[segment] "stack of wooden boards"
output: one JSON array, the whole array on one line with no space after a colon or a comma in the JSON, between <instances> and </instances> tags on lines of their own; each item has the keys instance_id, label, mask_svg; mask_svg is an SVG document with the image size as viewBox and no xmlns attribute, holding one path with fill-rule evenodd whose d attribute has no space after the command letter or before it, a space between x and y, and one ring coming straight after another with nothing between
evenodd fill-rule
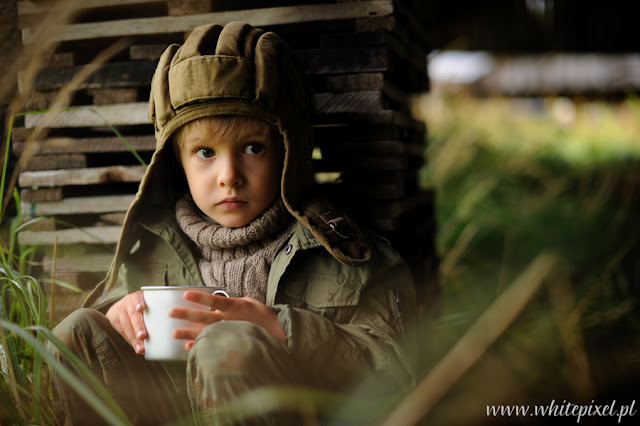
<instances>
[{"instance_id":1,"label":"stack of wooden boards","mask_svg":"<svg viewBox=\"0 0 640 426\"><path fill-rule=\"evenodd\" d=\"M426 67L427 43L419 22L426 10L421 0L350 1L346 0L271 0L85 0L73 24L64 26L57 36L57 47L48 66L42 70L31 87L19 87L30 92L27 110L43 110L49 107L57 94L94 56L117 41L126 38L127 46L82 82L73 97L72 108L46 121L47 136L35 144L37 151L19 177L22 213L52 217L56 221L40 221L49 228L31 228L20 233L20 242L51 247L56 240L59 253L57 278L72 280L86 288L96 284L97 276L105 271L126 210L132 200L145 168L139 160L148 161L154 148L153 129L146 117L150 83L158 57L169 43L182 43L187 33L200 24L240 21L277 32L292 45L305 67L316 94L317 114L315 120L317 182L358 219L390 239L413 267L422 298L428 290L434 271L432 195L418 187L418 171L423 162L426 127L409 115L409 95L428 90ZM39 18L47 9L48 1L18 1L18 17L25 45L33 41ZM43 121L43 114L26 114L23 125L13 130L13 150L18 156L25 147L24 141ZM79 271L96 273L84 282L78 278ZM65 263L69 257L86 259L81 264Z\"/></svg>"}]
</instances>

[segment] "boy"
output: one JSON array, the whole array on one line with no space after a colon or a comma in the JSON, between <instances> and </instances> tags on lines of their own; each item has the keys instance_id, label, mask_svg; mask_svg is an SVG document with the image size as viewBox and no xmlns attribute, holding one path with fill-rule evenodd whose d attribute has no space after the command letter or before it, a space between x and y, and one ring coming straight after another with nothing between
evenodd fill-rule
<instances>
[{"instance_id":1,"label":"boy","mask_svg":"<svg viewBox=\"0 0 640 426\"><path fill-rule=\"evenodd\" d=\"M312 195L313 174L311 170L313 97L302 70L297 66L287 45L275 35L236 21L225 26L209 25L195 29L182 46L170 45L161 58L152 82L149 113L156 130L157 148L128 213L110 272L85 302L85 308L72 313L54 331L101 378L135 424L161 424L194 416L209 425L221 416L219 406L255 388L278 385L304 386L333 391L347 391L369 372L382 372L391 377L399 390L413 382L414 358L406 346L404 318L413 316L415 299L407 264L381 239L365 233L327 201ZM221 287L236 297L228 298L190 291L184 297L211 308L207 310L172 309L171 316L197 322L198 327L173 331L174 338L184 339L190 355L186 364L145 361L143 357L146 334L142 313L145 308L140 288L146 285L200 285ZM66 415L71 422L96 424L98 418L62 383L57 381ZM293 419L267 414L250 420L262 424L293 423Z\"/></svg>"}]
</instances>

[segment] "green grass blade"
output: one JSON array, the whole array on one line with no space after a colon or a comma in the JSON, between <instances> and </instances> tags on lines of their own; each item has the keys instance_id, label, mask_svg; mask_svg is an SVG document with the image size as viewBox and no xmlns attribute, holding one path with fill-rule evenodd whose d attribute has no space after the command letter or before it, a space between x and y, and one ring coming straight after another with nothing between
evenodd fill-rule
<instances>
[{"instance_id":1,"label":"green grass blade","mask_svg":"<svg viewBox=\"0 0 640 426\"><path fill-rule=\"evenodd\" d=\"M14 324L3 320L2 326L16 334L25 341L47 361L50 367L54 369L62 380L63 380L90 406L105 420L112 425L127 425L131 424L122 410L104 386L78 358L58 339L46 328L38 326L28 328L43 333L63 354L79 372L82 378L88 382L89 387L81 380L67 367L56 359L45 347L42 343L32 336L29 332Z\"/></svg>"},{"instance_id":2,"label":"green grass blade","mask_svg":"<svg viewBox=\"0 0 640 426\"><path fill-rule=\"evenodd\" d=\"M142 165L146 167L147 164L132 146L128 142L120 132L111 124L94 108L90 108L89 110L96 115L102 119L109 128L121 141L130 151L138 161Z\"/></svg>"}]
</instances>

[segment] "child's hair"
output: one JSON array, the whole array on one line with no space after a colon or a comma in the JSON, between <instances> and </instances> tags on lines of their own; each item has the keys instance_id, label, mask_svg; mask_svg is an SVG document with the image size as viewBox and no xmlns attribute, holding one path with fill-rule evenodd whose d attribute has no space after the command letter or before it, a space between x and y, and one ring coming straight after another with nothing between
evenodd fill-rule
<instances>
[{"instance_id":1,"label":"child's hair","mask_svg":"<svg viewBox=\"0 0 640 426\"><path fill-rule=\"evenodd\" d=\"M202 134L214 134L218 137L223 138L229 133L234 131L242 127L251 127L251 132L265 137L271 137L278 141L282 137L275 126L263 120L251 117L236 115L218 115L216 116L209 116L194 120L180 127L172 136L174 153L179 163L180 161L180 149L183 147L186 136L189 132L196 131Z\"/></svg>"}]
</instances>

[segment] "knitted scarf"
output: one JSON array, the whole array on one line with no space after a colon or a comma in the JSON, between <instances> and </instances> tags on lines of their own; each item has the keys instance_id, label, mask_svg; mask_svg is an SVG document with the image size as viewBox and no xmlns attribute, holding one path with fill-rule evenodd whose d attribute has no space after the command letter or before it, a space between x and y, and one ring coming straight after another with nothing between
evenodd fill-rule
<instances>
[{"instance_id":1,"label":"knitted scarf","mask_svg":"<svg viewBox=\"0 0 640 426\"><path fill-rule=\"evenodd\" d=\"M286 240L292 219L285 207L283 201L279 198L258 217L244 227L234 228L225 227L211 220L202 213L189 196L184 196L176 202L176 219L183 232L196 244L200 271L205 285L224 289L236 297L250 296L264 303L266 299L266 293L269 270L278 250Z\"/></svg>"}]
</instances>

